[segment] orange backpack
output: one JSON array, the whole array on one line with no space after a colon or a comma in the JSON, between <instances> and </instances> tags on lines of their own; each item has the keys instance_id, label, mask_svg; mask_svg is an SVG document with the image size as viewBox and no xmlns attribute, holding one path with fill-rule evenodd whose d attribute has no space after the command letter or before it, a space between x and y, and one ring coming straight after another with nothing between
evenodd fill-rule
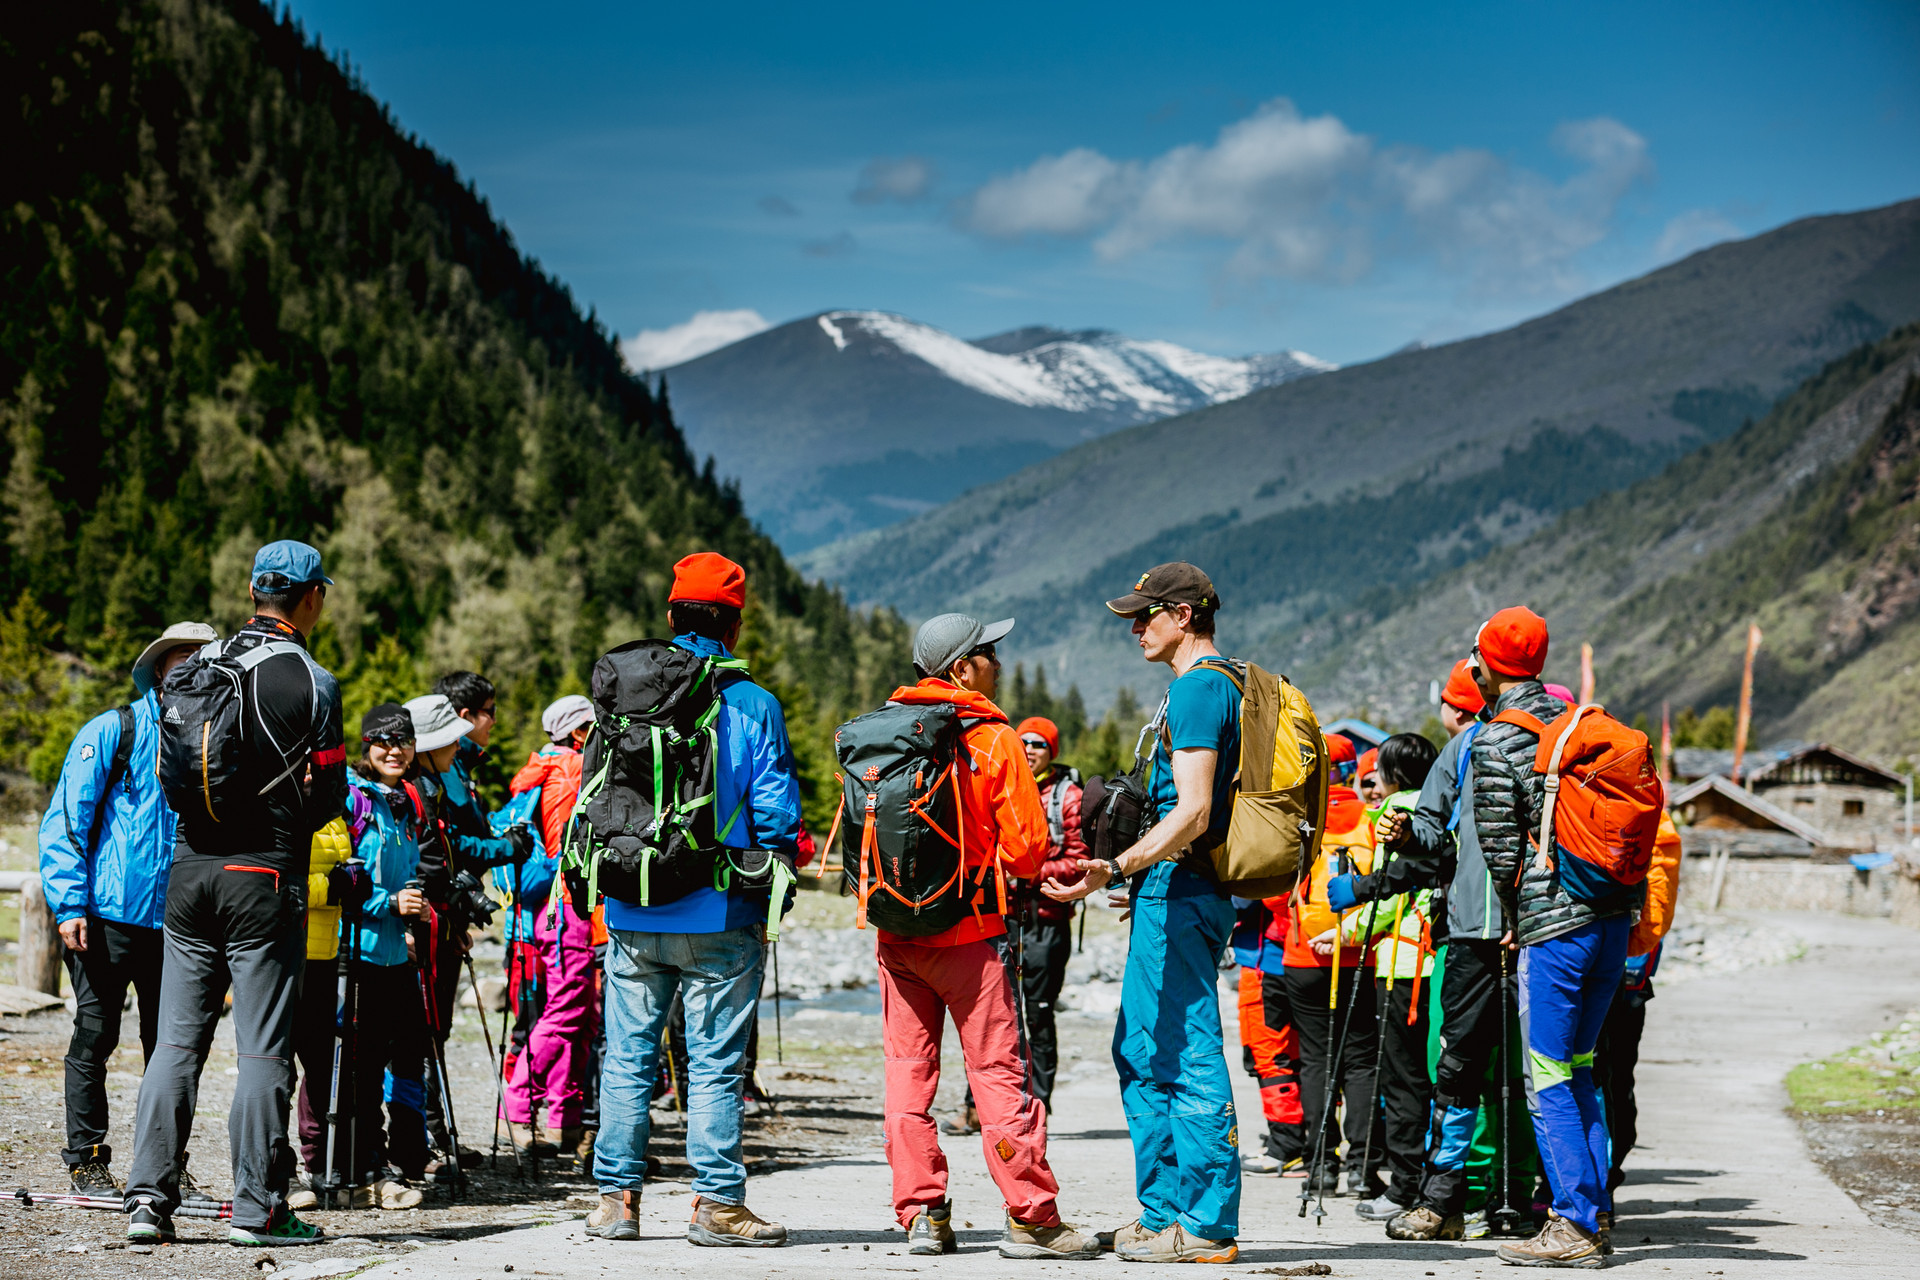
<instances>
[{"instance_id":1,"label":"orange backpack","mask_svg":"<svg viewBox=\"0 0 1920 1280\"><path fill-rule=\"evenodd\" d=\"M1534 769L1546 779L1540 831L1536 840L1536 867L1546 871L1558 866L1561 888L1578 900L1597 901L1616 897L1646 881L1665 800L1647 736L1619 722L1596 703L1568 709L1550 725L1516 708L1495 715L1494 721L1519 725L1539 735Z\"/></svg>"}]
</instances>

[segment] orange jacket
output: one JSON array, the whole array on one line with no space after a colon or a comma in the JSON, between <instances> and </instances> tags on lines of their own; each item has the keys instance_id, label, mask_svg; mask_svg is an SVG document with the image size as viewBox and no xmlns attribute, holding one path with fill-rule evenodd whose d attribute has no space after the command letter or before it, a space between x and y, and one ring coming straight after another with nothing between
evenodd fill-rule
<instances>
[{"instance_id":1,"label":"orange jacket","mask_svg":"<svg viewBox=\"0 0 1920 1280\"><path fill-rule=\"evenodd\" d=\"M1372 825L1356 792L1351 787L1336 785L1329 788L1327 818L1320 856L1315 859L1309 876L1304 877L1291 896L1291 931L1284 945L1283 964L1296 968L1332 968L1332 956L1318 956L1309 945L1312 939L1334 927L1338 918L1327 901L1327 883L1335 873L1336 856L1343 855L1351 859L1355 870L1363 874L1371 871L1374 842ZM1360 965L1368 948L1363 944L1343 945L1338 949L1342 968Z\"/></svg>"},{"instance_id":2,"label":"orange jacket","mask_svg":"<svg viewBox=\"0 0 1920 1280\"><path fill-rule=\"evenodd\" d=\"M543 748L531 754L527 762L509 783L509 793L517 795L538 785L542 792L539 808L542 837L548 856L557 858L562 854L566 823L576 802L582 782L583 758L579 751L569 746Z\"/></svg>"},{"instance_id":3,"label":"orange jacket","mask_svg":"<svg viewBox=\"0 0 1920 1280\"><path fill-rule=\"evenodd\" d=\"M953 702L968 717L992 718L965 731L960 742L963 753L960 824L967 868L990 868L997 860L1008 877L1032 878L1040 872L1049 844L1049 831L1044 808L1021 743L1003 713L989 698L938 678L928 678L913 686L895 689L891 701L922 705ZM996 879L989 871L979 883L975 875L964 876L975 912L945 932L929 937L909 938L878 931L882 942L928 946L956 946L1005 934Z\"/></svg>"},{"instance_id":4,"label":"orange jacket","mask_svg":"<svg viewBox=\"0 0 1920 1280\"><path fill-rule=\"evenodd\" d=\"M1639 919L1630 934L1628 955L1632 957L1649 953L1659 945L1673 921L1681 864L1681 839L1669 812L1663 811L1660 818L1652 860L1648 870L1646 900Z\"/></svg>"}]
</instances>

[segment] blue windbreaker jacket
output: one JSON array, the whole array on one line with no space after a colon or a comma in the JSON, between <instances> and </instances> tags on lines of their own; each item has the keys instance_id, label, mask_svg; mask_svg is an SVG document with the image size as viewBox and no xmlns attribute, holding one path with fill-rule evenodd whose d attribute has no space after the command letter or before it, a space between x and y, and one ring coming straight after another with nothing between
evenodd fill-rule
<instances>
[{"instance_id":1,"label":"blue windbreaker jacket","mask_svg":"<svg viewBox=\"0 0 1920 1280\"><path fill-rule=\"evenodd\" d=\"M110 796L101 796L121 734L120 714L111 709L82 726L70 746L50 804L39 828L40 871L44 895L59 923L91 914L116 923L156 929L163 926L165 899L175 840L176 816L167 805L156 775L159 706L151 691L132 704L135 737L127 771ZM108 806L96 848L84 848L100 804Z\"/></svg>"},{"instance_id":2,"label":"blue windbreaker jacket","mask_svg":"<svg viewBox=\"0 0 1920 1280\"><path fill-rule=\"evenodd\" d=\"M716 823L724 824L737 810L738 815L721 840L727 847L796 850L801 813L797 769L779 701L770 693L739 673L721 673L721 699L715 781ZM638 932L707 933L742 927L764 919L767 908L742 895L705 888L667 905L643 907L606 898L606 922L609 928ZM710 657L732 657L723 645L690 633L675 638L674 645Z\"/></svg>"},{"instance_id":3,"label":"blue windbreaker jacket","mask_svg":"<svg viewBox=\"0 0 1920 1280\"><path fill-rule=\"evenodd\" d=\"M389 967L407 963L406 935L414 922L395 913L394 898L417 873L419 863L418 820L407 792L392 790L351 770L347 776L351 790L345 807L350 826L356 823L354 792L363 793L367 808L364 826L354 834L354 854L366 864L374 887L360 914L357 952L361 961Z\"/></svg>"}]
</instances>

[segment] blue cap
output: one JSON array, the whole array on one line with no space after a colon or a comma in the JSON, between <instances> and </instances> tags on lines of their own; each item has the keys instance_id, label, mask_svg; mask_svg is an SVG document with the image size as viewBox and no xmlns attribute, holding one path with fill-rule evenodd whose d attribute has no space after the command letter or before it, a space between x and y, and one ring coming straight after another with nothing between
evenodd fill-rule
<instances>
[{"instance_id":1,"label":"blue cap","mask_svg":"<svg viewBox=\"0 0 1920 1280\"><path fill-rule=\"evenodd\" d=\"M321 553L310 545L294 540L281 540L260 547L253 562L251 584L255 590L283 590L289 587L319 583L332 585L332 580L323 573ZM277 574L285 579L285 583L271 587L262 587L262 578L269 574Z\"/></svg>"}]
</instances>

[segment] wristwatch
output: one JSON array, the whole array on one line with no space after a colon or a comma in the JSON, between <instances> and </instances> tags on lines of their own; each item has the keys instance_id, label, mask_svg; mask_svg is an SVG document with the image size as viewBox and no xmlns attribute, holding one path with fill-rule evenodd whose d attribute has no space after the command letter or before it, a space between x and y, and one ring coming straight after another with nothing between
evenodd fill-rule
<instances>
[{"instance_id":1,"label":"wristwatch","mask_svg":"<svg viewBox=\"0 0 1920 1280\"><path fill-rule=\"evenodd\" d=\"M1122 870L1117 856L1111 856L1105 860L1110 869L1110 877L1109 884L1117 884L1126 882L1126 877Z\"/></svg>"}]
</instances>

